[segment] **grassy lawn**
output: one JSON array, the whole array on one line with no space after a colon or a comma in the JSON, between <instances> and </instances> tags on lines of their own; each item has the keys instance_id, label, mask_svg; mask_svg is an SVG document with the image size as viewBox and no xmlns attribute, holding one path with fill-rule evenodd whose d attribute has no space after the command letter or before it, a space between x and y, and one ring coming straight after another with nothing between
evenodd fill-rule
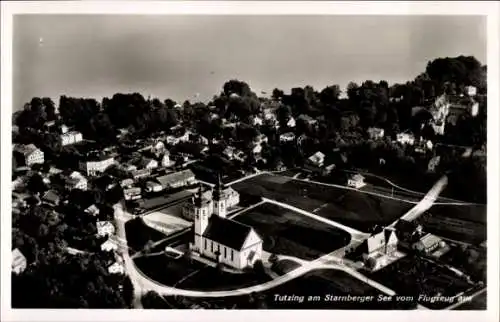
<instances>
[{"instance_id":1,"label":"grassy lawn","mask_svg":"<svg viewBox=\"0 0 500 322\"><path fill-rule=\"evenodd\" d=\"M394 290L397 294L413 296L417 299L419 295L435 296L439 293L444 296L453 296L472 287L472 285L462 278L457 276L449 270L434 263L415 256L407 256L388 266L374 273L366 275ZM441 309L450 305L450 303L434 302L433 304L426 302L421 304L432 309Z\"/></svg>"},{"instance_id":2,"label":"grassy lawn","mask_svg":"<svg viewBox=\"0 0 500 322\"><path fill-rule=\"evenodd\" d=\"M245 194L262 196L289 204L324 217L363 231L367 231L375 225L385 225L391 223L410 209L412 204L386 198L364 194L360 192L293 180L280 176L268 174L263 174L233 185L234 189Z\"/></svg>"},{"instance_id":3,"label":"grassy lawn","mask_svg":"<svg viewBox=\"0 0 500 322\"><path fill-rule=\"evenodd\" d=\"M240 274L234 274L222 271L219 270L213 267L205 267L199 271L178 284L177 287L190 290L211 291L215 291L230 290L242 288L260 284L271 280L271 278L263 273L251 272L247 272Z\"/></svg>"},{"instance_id":4,"label":"grassy lawn","mask_svg":"<svg viewBox=\"0 0 500 322\"><path fill-rule=\"evenodd\" d=\"M141 218L136 218L128 221L125 225L127 240L129 247L135 250L142 250L148 241L157 241L166 238L166 235L146 225Z\"/></svg>"},{"instance_id":5,"label":"grassy lawn","mask_svg":"<svg viewBox=\"0 0 500 322\"><path fill-rule=\"evenodd\" d=\"M187 275L204 268L206 266L196 261L190 262L183 258L173 259L164 255L157 255L159 256L141 257L134 259L134 263L141 272L150 278L160 283L171 287Z\"/></svg>"},{"instance_id":6,"label":"grassy lawn","mask_svg":"<svg viewBox=\"0 0 500 322\"><path fill-rule=\"evenodd\" d=\"M346 245L350 242L350 235L346 232L342 230L328 225L279 206L271 204L264 204L243 213L233 219L237 221L252 226L256 231L264 240L263 249L268 252L297 257L308 260L315 259L325 254L333 251Z\"/></svg>"}]
</instances>

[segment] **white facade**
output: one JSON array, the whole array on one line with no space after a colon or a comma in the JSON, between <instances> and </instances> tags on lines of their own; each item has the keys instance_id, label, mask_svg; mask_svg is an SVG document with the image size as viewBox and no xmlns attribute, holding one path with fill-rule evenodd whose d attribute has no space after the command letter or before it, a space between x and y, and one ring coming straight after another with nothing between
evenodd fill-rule
<instances>
[{"instance_id":1,"label":"white facade","mask_svg":"<svg viewBox=\"0 0 500 322\"><path fill-rule=\"evenodd\" d=\"M24 162L26 166L30 166L34 164L43 164L44 162L44 152L37 148L32 144L28 144L30 145L26 145L16 146L15 149L16 152L23 155L24 159Z\"/></svg>"},{"instance_id":2,"label":"white facade","mask_svg":"<svg viewBox=\"0 0 500 322\"><path fill-rule=\"evenodd\" d=\"M83 139L82 133L75 131L70 131L60 135L61 144L64 146L74 144L82 141Z\"/></svg>"},{"instance_id":3,"label":"white facade","mask_svg":"<svg viewBox=\"0 0 500 322\"><path fill-rule=\"evenodd\" d=\"M109 239L107 241L102 244L101 245L101 250L107 252L115 251L118 249L118 245L113 241Z\"/></svg>"},{"instance_id":4,"label":"white facade","mask_svg":"<svg viewBox=\"0 0 500 322\"><path fill-rule=\"evenodd\" d=\"M80 162L80 169L85 172L88 176L94 176L103 172L112 165L114 164L114 159L113 157L109 157L101 160L92 161Z\"/></svg>"},{"instance_id":5,"label":"white facade","mask_svg":"<svg viewBox=\"0 0 500 322\"><path fill-rule=\"evenodd\" d=\"M108 267L108 272L111 274L124 274L124 266L121 264L117 262L115 262L115 263Z\"/></svg>"},{"instance_id":6,"label":"white facade","mask_svg":"<svg viewBox=\"0 0 500 322\"><path fill-rule=\"evenodd\" d=\"M164 167L168 167L172 165L173 163L170 159L169 154L167 153L163 156L161 164L163 168Z\"/></svg>"},{"instance_id":7,"label":"white facade","mask_svg":"<svg viewBox=\"0 0 500 322\"><path fill-rule=\"evenodd\" d=\"M251 125L254 126L262 126L263 122L263 121L260 117L256 116L253 116L250 121Z\"/></svg>"},{"instance_id":8,"label":"white facade","mask_svg":"<svg viewBox=\"0 0 500 322\"><path fill-rule=\"evenodd\" d=\"M404 145L405 144L413 145L415 141L415 139L413 135L408 133L399 133L396 138L397 142L398 142Z\"/></svg>"},{"instance_id":9,"label":"white facade","mask_svg":"<svg viewBox=\"0 0 500 322\"><path fill-rule=\"evenodd\" d=\"M115 232L115 228L113 224L111 222L107 221L99 221L96 223L97 231L97 235L101 237L109 236L114 234Z\"/></svg>"},{"instance_id":10,"label":"white facade","mask_svg":"<svg viewBox=\"0 0 500 322\"><path fill-rule=\"evenodd\" d=\"M366 185L366 184L364 181L364 177L360 175L354 175L348 179L347 185L354 188L359 189Z\"/></svg>"},{"instance_id":11,"label":"white facade","mask_svg":"<svg viewBox=\"0 0 500 322\"><path fill-rule=\"evenodd\" d=\"M158 162L156 160L152 159L148 160L148 161L144 163L144 168L149 169L154 169L158 168Z\"/></svg>"},{"instance_id":12,"label":"white facade","mask_svg":"<svg viewBox=\"0 0 500 322\"><path fill-rule=\"evenodd\" d=\"M295 134L291 132L289 132L280 135L280 142L290 142L294 140L295 140Z\"/></svg>"},{"instance_id":13,"label":"white facade","mask_svg":"<svg viewBox=\"0 0 500 322\"><path fill-rule=\"evenodd\" d=\"M291 116L288 120L286 125L288 126L286 127L294 128L296 126L296 122L294 118L292 117Z\"/></svg>"}]
</instances>

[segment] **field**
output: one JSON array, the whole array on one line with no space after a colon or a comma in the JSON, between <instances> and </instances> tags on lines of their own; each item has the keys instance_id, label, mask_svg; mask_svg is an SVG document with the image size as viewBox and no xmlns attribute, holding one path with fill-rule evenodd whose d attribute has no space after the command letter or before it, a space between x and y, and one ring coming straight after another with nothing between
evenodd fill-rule
<instances>
[{"instance_id":1,"label":"field","mask_svg":"<svg viewBox=\"0 0 500 322\"><path fill-rule=\"evenodd\" d=\"M342 230L328 225L292 211L272 204L263 204L237 216L233 220L252 226L256 231L264 240L263 249L268 252L297 257L308 260L315 259L325 254L333 251L346 245L350 242L350 235L346 232Z\"/></svg>"},{"instance_id":2,"label":"field","mask_svg":"<svg viewBox=\"0 0 500 322\"><path fill-rule=\"evenodd\" d=\"M367 276L394 290L398 295L413 296L417 298L421 295L434 296L438 294L445 296L454 296L461 292L466 291L473 286L462 278L456 276L453 272L430 261L414 256L408 256ZM426 302L421 304L432 309L442 309L450 305L450 303L437 302L433 303Z\"/></svg>"},{"instance_id":3,"label":"field","mask_svg":"<svg viewBox=\"0 0 500 322\"><path fill-rule=\"evenodd\" d=\"M241 193L245 194L262 196L292 205L301 209L315 213L315 214L365 232L369 230L375 225L386 225L391 223L410 209L413 205L408 203L367 194L361 192L316 184L308 182L294 180L282 176L267 174L263 174L235 184L233 188Z\"/></svg>"},{"instance_id":4,"label":"field","mask_svg":"<svg viewBox=\"0 0 500 322\"><path fill-rule=\"evenodd\" d=\"M128 245L131 248L135 250L139 250L143 249L146 244L150 241L158 241L163 239L167 236L165 234L147 226L141 218L136 218L129 221L125 224L125 227Z\"/></svg>"},{"instance_id":5,"label":"field","mask_svg":"<svg viewBox=\"0 0 500 322\"><path fill-rule=\"evenodd\" d=\"M177 216L176 210L179 210L177 206L166 208L152 213L142 217L145 224L152 228L162 232L168 235L191 226L191 223Z\"/></svg>"},{"instance_id":6,"label":"field","mask_svg":"<svg viewBox=\"0 0 500 322\"><path fill-rule=\"evenodd\" d=\"M376 302L379 291L341 271L333 270L318 270L305 274L305 275L266 291L247 295L231 297L221 299L207 298L180 298L176 300L180 308L189 308L195 305L200 305L205 308L219 309L223 308L244 309L356 309L410 309L414 307L414 303L408 303L404 306L396 306L396 304L391 302ZM343 296L347 295L356 296L364 296L365 301L338 301L326 300L326 295L335 296ZM280 301L276 299L276 295L294 295L296 300L290 301ZM319 300L308 300L308 296L319 296ZM373 296L371 299L366 296Z\"/></svg>"}]
</instances>

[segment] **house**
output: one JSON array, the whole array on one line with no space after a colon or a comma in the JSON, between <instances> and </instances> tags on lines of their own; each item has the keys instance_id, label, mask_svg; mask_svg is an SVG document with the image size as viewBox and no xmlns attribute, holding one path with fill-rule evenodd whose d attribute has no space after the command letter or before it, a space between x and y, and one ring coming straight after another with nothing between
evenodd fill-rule
<instances>
[{"instance_id":1,"label":"house","mask_svg":"<svg viewBox=\"0 0 500 322\"><path fill-rule=\"evenodd\" d=\"M288 133L281 134L280 137L280 142L289 142L294 141L296 137L294 133L292 132L286 132Z\"/></svg>"},{"instance_id":2,"label":"house","mask_svg":"<svg viewBox=\"0 0 500 322\"><path fill-rule=\"evenodd\" d=\"M194 223L194 230L195 232L194 241L190 246L193 251L204 257L208 258L237 269L242 269L246 267L252 267L254 263L262 258L262 240L252 227L240 223L226 218L226 200L224 195L218 195L214 193L213 200L204 197L201 190L193 200L193 208L195 216Z\"/></svg>"},{"instance_id":3,"label":"house","mask_svg":"<svg viewBox=\"0 0 500 322\"><path fill-rule=\"evenodd\" d=\"M373 234L366 239L359 247L362 254L363 259L367 268L373 270L377 269L385 265L387 261L387 256L390 256L397 250L398 240L394 229L389 228L385 228Z\"/></svg>"},{"instance_id":4,"label":"house","mask_svg":"<svg viewBox=\"0 0 500 322\"><path fill-rule=\"evenodd\" d=\"M156 179L163 187L163 189L169 189L192 185L197 182L195 176L191 170L187 169L188 170L183 170L178 172L172 173L156 178Z\"/></svg>"},{"instance_id":5,"label":"house","mask_svg":"<svg viewBox=\"0 0 500 322\"><path fill-rule=\"evenodd\" d=\"M314 119L308 115L304 114L302 114L296 119L299 120L310 126L316 125L319 122L315 119Z\"/></svg>"},{"instance_id":6,"label":"house","mask_svg":"<svg viewBox=\"0 0 500 322\"><path fill-rule=\"evenodd\" d=\"M262 151L262 146L259 144L254 144L251 148L251 152L255 155L257 155L261 153Z\"/></svg>"},{"instance_id":7,"label":"house","mask_svg":"<svg viewBox=\"0 0 500 322\"><path fill-rule=\"evenodd\" d=\"M18 163L23 165L30 166L34 164L44 164L44 153L33 144L29 144L27 145L16 145L14 148L14 155Z\"/></svg>"},{"instance_id":8,"label":"house","mask_svg":"<svg viewBox=\"0 0 500 322\"><path fill-rule=\"evenodd\" d=\"M97 221L96 223L97 231L97 235L100 237L104 237L112 235L115 233L115 228L113 224L109 221Z\"/></svg>"},{"instance_id":9,"label":"house","mask_svg":"<svg viewBox=\"0 0 500 322\"><path fill-rule=\"evenodd\" d=\"M470 96L473 97L471 96L476 96L477 94L477 88L473 86L467 86L466 85L465 90L466 95Z\"/></svg>"},{"instance_id":10,"label":"house","mask_svg":"<svg viewBox=\"0 0 500 322\"><path fill-rule=\"evenodd\" d=\"M131 187L134 183L134 180L129 178L127 179L125 179L120 182L120 186L123 188L127 187Z\"/></svg>"},{"instance_id":11,"label":"house","mask_svg":"<svg viewBox=\"0 0 500 322\"><path fill-rule=\"evenodd\" d=\"M371 127L367 129L368 134L371 140L372 139L380 139L384 137L384 129L373 127Z\"/></svg>"},{"instance_id":12,"label":"house","mask_svg":"<svg viewBox=\"0 0 500 322\"><path fill-rule=\"evenodd\" d=\"M323 152L318 151L312 155L307 159L307 163L308 163L317 167L322 167L324 164L325 158L325 154L321 153Z\"/></svg>"},{"instance_id":13,"label":"house","mask_svg":"<svg viewBox=\"0 0 500 322\"><path fill-rule=\"evenodd\" d=\"M161 141L157 141L152 147L152 152L157 155L160 155L166 152L166 149L164 143Z\"/></svg>"},{"instance_id":14,"label":"house","mask_svg":"<svg viewBox=\"0 0 500 322\"><path fill-rule=\"evenodd\" d=\"M83 138L82 133L81 133L77 131L71 131L61 134L59 138L62 146L65 146L77 143L83 141Z\"/></svg>"},{"instance_id":15,"label":"house","mask_svg":"<svg viewBox=\"0 0 500 322\"><path fill-rule=\"evenodd\" d=\"M115 263L108 267L108 272L111 274L120 274L120 275L124 274L125 270L123 264L116 262Z\"/></svg>"},{"instance_id":16,"label":"house","mask_svg":"<svg viewBox=\"0 0 500 322\"><path fill-rule=\"evenodd\" d=\"M136 170L131 173L134 180L139 180L151 176L151 169L146 168L144 169Z\"/></svg>"},{"instance_id":17,"label":"house","mask_svg":"<svg viewBox=\"0 0 500 322\"><path fill-rule=\"evenodd\" d=\"M202 197L222 201L218 203L212 204L211 211L216 214L221 214L226 217L227 211L238 205L240 201L240 197L238 192L236 192L233 188L224 186L221 181L219 176L219 179L213 191L208 192L207 190ZM196 204L193 199L191 202L186 203L183 205L182 212L183 217L189 220L194 221L195 216L196 212ZM201 186L200 188L199 194L201 191Z\"/></svg>"},{"instance_id":18,"label":"house","mask_svg":"<svg viewBox=\"0 0 500 322\"><path fill-rule=\"evenodd\" d=\"M262 126L263 122L262 118L261 118L257 116L253 116L251 117L250 118L250 125L255 126Z\"/></svg>"},{"instance_id":19,"label":"house","mask_svg":"<svg viewBox=\"0 0 500 322\"><path fill-rule=\"evenodd\" d=\"M141 158L140 164L139 162L141 168L144 169L154 169L158 168L158 163L156 160L148 158L143 158L142 160Z\"/></svg>"},{"instance_id":20,"label":"house","mask_svg":"<svg viewBox=\"0 0 500 322\"><path fill-rule=\"evenodd\" d=\"M17 275L21 274L26 268L27 266L27 260L26 258L18 248L15 248L12 252L12 260L11 264L12 272Z\"/></svg>"},{"instance_id":21,"label":"house","mask_svg":"<svg viewBox=\"0 0 500 322\"><path fill-rule=\"evenodd\" d=\"M176 163L170 160L170 155L168 151L165 151L167 152L163 155L161 163L162 167L169 167L175 164Z\"/></svg>"},{"instance_id":22,"label":"house","mask_svg":"<svg viewBox=\"0 0 500 322\"><path fill-rule=\"evenodd\" d=\"M48 190L43 196L41 199L43 203L54 206L59 205L61 199L60 197L55 190Z\"/></svg>"},{"instance_id":23,"label":"house","mask_svg":"<svg viewBox=\"0 0 500 322\"><path fill-rule=\"evenodd\" d=\"M110 155L103 154L99 155L89 156L86 160L80 162L79 165L80 170L81 170L89 176L95 176L103 173L110 167L115 163L114 157Z\"/></svg>"},{"instance_id":24,"label":"house","mask_svg":"<svg viewBox=\"0 0 500 322\"><path fill-rule=\"evenodd\" d=\"M118 246L116 242L111 239L108 239L107 241L102 244L101 245L101 250L107 252L116 251L118 248Z\"/></svg>"},{"instance_id":25,"label":"house","mask_svg":"<svg viewBox=\"0 0 500 322\"><path fill-rule=\"evenodd\" d=\"M144 189L148 192L159 192L163 190L163 186L160 184L152 181L148 181L146 184L146 189Z\"/></svg>"},{"instance_id":26,"label":"house","mask_svg":"<svg viewBox=\"0 0 500 322\"><path fill-rule=\"evenodd\" d=\"M415 141L413 134L407 133L398 133L396 136L396 141L404 145L408 144L409 145L413 145Z\"/></svg>"},{"instance_id":27,"label":"house","mask_svg":"<svg viewBox=\"0 0 500 322\"><path fill-rule=\"evenodd\" d=\"M67 125L63 124L60 127L60 132L61 134L65 134L68 133L69 129L69 127Z\"/></svg>"},{"instance_id":28,"label":"house","mask_svg":"<svg viewBox=\"0 0 500 322\"><path fill-rule=\"evenodd\" d=\"M141 188L137 187L130 187L132 188L124 189L123 192L125 200L136 200L142 198L141 192Z\"/></svg>"},{"instance_id":29,"label":"house","mask_svg":"<svg viewBox=\"0 0 500 322\"><path fill-rule=\"evenodd\" d=\"M347 185L354 188L359 189L365 186L367 184L364 182L364 178L363 176L359 174L356 174L348 178Z\"/></svg>"},{"instance_id":30,"label":"house","mask_svg":"<svg viewBox=\"0 0 500 322\"><path fill-rule=\"evenodd\" d=\"M227 146L223 151L222 153L223 155L224 156L230 160L233 159L235 150L235 148L230 146Z\"/></svg>"},{"instance_id":31,"label":"house","mask_svg":"<svg viewBox=\"0 0 500 322\"><path fill-rule=\"evenodd\" d=\"M290 128L294 128L296 126L296 122L294 118L290 116L286 124L286 126Z\"/></svg>"},{"instance_id":32,"label":"house","mask_svg":"<svg viewBox=\"0 0 500 322\"><path fill-rule=\"evenodd\" d=\"M94 217L98 216L100 212L99 208L94 204L93 204L84 210L85 213Z\"/></svg>"},{"instance_id":33,"label":"house","mask_svg":"<svg viewBox=\"0 0 500 322\"><path fill-rule=\"evenodd\" d=\"M427 233L418 241L412 245L412 248L417 251L425 254L429 254L431 253L438 248L442 246L444 247L444 243L441 238L435 235L428 233Z\"/></svg>"},{"instance_id":34,"label":"house","mask_svg":"<svg viewBox=\"0 0 500 322\"><path fill-rule=\"evenodd\" d=\"M415 152L420 153L422 154L432 150L434 146L432 142L433 141L427 140L422 139L424 138L420 138L419 142L416 144L415 148Z\"/></svg>"},{"instance_id":35,"label":"house","mask_svg":"<svg viewBox=\"0 0 500 322\"><path fill-rule=\"evenodd\" d=\"M259 135L255 137L253 141L254 141L255 144L259 144L266 143L268 142L268 138L267 136L263 134L259 134Z\"/></svg>"},{"instance_id":36,"label":"house","mask_svg":"<svg viewBox=\"0 0 500 322\"><path fill-rule=\"evenodd\" d=\"M429 161L428 166L428 170L429 172L433 172L435 171L437 166L439 165L440 161L440 156L436 156Z\"/></svg>"},{"instance_id":37,"label":"house","mask_svg":"<svg viewBox=\"0 0 500 322\"><path fill-rule=\"evenodd\" d=\"M69 177L65 178L65 188L68 190L78 189L83 190L87 190L88 188L88 180L80 173L76 171L75 171L71 173Z\"/></svg>"}]
</instances>

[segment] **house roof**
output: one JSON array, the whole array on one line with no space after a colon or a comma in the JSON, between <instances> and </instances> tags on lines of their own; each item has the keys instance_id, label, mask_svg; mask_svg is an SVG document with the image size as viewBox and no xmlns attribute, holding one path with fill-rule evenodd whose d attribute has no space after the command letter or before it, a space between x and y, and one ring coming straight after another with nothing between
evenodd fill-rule
<instances>
[{"instance_id":1,"label":"house roof","mask_svg":"<svg viewBox=\"0 0 500 322\"><path fill-rule=\"evenodd\" d=\"M203 237L207 238L216 242L223 245L236 250L241 250L248 236L252 230L252 227L243 224L232 220L220 217L216 215L212 215L209 220L208 225L203 234Z\"/></svg>"},{"instance_id":2,"label":"house roof","mask_svg":"<svg viewBox=\"0 0 500 322\"><path fill-rule=\"evenodd\" d=\"M438 236L428 233L421 238L419 242L421 242L424 247L424 248L428 248L440 242L442 240Z\"/></svg>"},{"instance_id":3,"label":"house roof","mask_svg":"<svg viewBox=\"0 0 500 322\"><path fill-rule=\"evenodd\" d=\"M51 202L56 203L60 200L60 196L53 190L48 190L43 196L42 198L43 200Z\"/></svg>"},{"instance_id":4,"label":"house roof","mask_svg":"<svg viewBox=\"0 0 500 322\"><path fill-rule=\"evenodd\" d=\"M26 258L21 251L17 248L15 248L12 252L12 261L13 263L17 263L21 261L26 260Z\"/></svg>"},{"instance_id":5,"label":"house roof","mask_svg":"<svg viewBox=\"0 0 500 322\"><path fill-rule=\"evenodd\" d=\"M177 172L158 177L157 180L163 185L168 185L181 181L187 180L188 178L195 177L194 173L189 169Z\"/></svg>"},{"instance_id":6,"label":"house roof","mask_svg":"<svg viewBox=\"0 0 500 322\"><path fill-rule=\"evenodd\" d=\"M326 155L319 151L315 153L308 158L309 161L315 163L319 163L323 161L324 161L325 156Z\"/></svg>"},{"instance_id":7,"label":"house roof","mask_svg":"<svg viewBox=\"0 0 500 322\"><path fill-rule=\"evenodd\" d=\"M359 181L364 180L364 176L363 176L360 174L356 174L352 176L351 179L354 180Z\"/></svg>"}]
</instances>

